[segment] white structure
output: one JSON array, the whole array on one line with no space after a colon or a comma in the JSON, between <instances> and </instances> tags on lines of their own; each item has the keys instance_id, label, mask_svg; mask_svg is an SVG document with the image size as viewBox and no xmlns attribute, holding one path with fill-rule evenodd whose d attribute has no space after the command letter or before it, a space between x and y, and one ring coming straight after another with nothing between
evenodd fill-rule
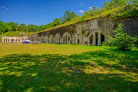
<instances>
[{"instance_id":1,"label":"white structure","mask_svg":"<svg viewBox=\"0 0 138 92\"><path fill-rule=\"evenodd\" d=\"M17 42L21 42L25 40L28 40L28 36L17 37L13 36L2 36L1 39L2 39L2 43L11 43L15 41Z\"/></svg>"}]
</instances>

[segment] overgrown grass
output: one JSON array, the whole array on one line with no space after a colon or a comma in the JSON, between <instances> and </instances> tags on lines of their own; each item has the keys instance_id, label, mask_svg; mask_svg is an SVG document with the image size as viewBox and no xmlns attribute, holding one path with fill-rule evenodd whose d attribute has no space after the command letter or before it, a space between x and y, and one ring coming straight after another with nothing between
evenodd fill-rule
<instances>
[{"instance_id":1,"label":"overgrown grass","mask_svg":"<svg viewBox=\"0 0 138 92\"><path fill-rule=\"evenodd\" d=\"M50 91L65 92L82 92L86 91L91 92L91 91L102 92L136 92L138 84L138 50L136 49L132 51L120 51L115 48L108 47L102 46L101 47L95 46L68 45L45 44L2 44L0 47L0 91L5 92L6 91L12 92L16 92L20 91L21 92L25 91L42 92Z\"/></svg>"},{"instance_id":2,"label":"overgrown grass","mask_svg":"<svg viewBox=\"0 0 138 92\"><path fill-rule=\"evenodd\" d=\"M26 34L26 32L19 31L11 31L4 33L0 34L0 36L22 36L21 33L25 33L26 36L27 35L28 35L32 33L33 32L27 32L28 33Z\"/></svg>"}]
</instances>

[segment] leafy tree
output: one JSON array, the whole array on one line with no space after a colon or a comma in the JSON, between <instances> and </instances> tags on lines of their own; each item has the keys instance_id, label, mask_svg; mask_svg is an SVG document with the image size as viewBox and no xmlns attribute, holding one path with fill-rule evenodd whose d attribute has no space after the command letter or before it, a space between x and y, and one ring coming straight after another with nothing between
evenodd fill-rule
<instances>
[{"instance_id":1,"label":"leafy tree","mask_svg":"<svg viewBox=\"0 0 138 92\"><path fill-rule=\"evenodd\" d=\"M128 0L131 2L133 2L131 3L135 6L138 6L138 0Z\"/></svg>"},{"instance_id":2,"label":"leafy tree","mask_svg":"<svg viewBox=\"0 0 138 92\"><path fill-rule=\"evenodd\" d=\"M75 12L65 11L63 18L63 22L66 22L72 20L72 18L76 16L76 13Z\"/></svg>"},{"instance_id":3,"label":"leafy tree","mask_svg":"<svg viewBox=\"0 0 138 92\"><path fill-rule=\"evenodd\" d=\"M103 4L103 8L106 9L111 9L116 7L129 5L128 0L113 0L109 1L111 2L107 1Z\"/></svg>"},{"instance_id":4,"label":"leafy tree","mask_svg":"<svg viewBox=\"0 0 138 92\"><path fill-rule=\"evenodd\" d=\"M57 17L53 22L53 26L56 26L61 24L60 21L59 17L58 19Z\"/></svg>"},{"instance_id":5,"label":"leafy tree","mask_svg":"<svg viewBox=\"0 0 138 92\"><path fill-rule=\"evenodd\" d=\"M126 50L130 50L133 45L134 41L137 41L137 38L135 37L131 37L125 33L124 32L124 28L123 30L124 25L122 24L118 24L118 26L114 31L113 29L113 34L112 34L108 37L110 38L109 43L111 46L115 46L124 51Z\"/></svg>"},{"instance_id":6,"label":"leafy tree","mask_svg":"<svg viewBox=\"0 0 138 92\"><path fill-rule=\"evenodd\" d=\"M129 4L128 1L129 0L111 0L111 2L114 6L118 7L116 6L125 6Z\"/></svg>"},{"instance_id":7,"label":"leafy tree","mask_svg":"<svg viewBox=\"0 0 138 92\"><path fill-rule=\"evenodd\" d=\"M97 14L97 13L99 10L99 8L95 6L93 6L93 8L88 11L84 12L84 15L81 17L85 18L93 16L96 14Z\"/></svg>"},{"instance_id":8,"label":"leafy tree","mask_svg":"<svg viewBox=\"0 0 138 92\"><path fill-rule=\"evenodd\" d=\"M111 2L107 1L101 6L105 9L111 9Z\"/></svg>"},{"instance_id":9,"label":"leafy tree","mask_svg":"<svg viewBox=\"0 0 138 92\"><path fill-rule=\"evenodd\" d=\"M12 29L8 24L1 21L0 22L0 34L6 32L13 30Z\"/></svg>"},{"instance_id":10,"label":"leafy tree","mask_svg":"<svg viewBox=\"0 0 138 92\"><path fill-rule=\"evenodd\" d=\"M9 22L8 24L12 29L12 31L16 31L17 28L16 24L17 26L17 24L13 22Z\"/></svg>"},{"instance_id":11,"label":"leafy tree","mask_svg":"<svg viewBox=\"0 0 138 92\"><path fill-rule=\"evenodd\" d=\"M35 31L34 26L35 25L31 24L29 25L28 26L28 32L34 32Z\"/></svg>"},{"instance_id":12,"label":"leafy tree","mask_svg":"<svg viewBox=\"0 0 138 92\"><path fill-rule=\"evenodd\" d=\"M22 23L20 26L21 26L22 30L21 31L25 32L27 28L27 26L26 25Z\"/></svg>"}]
</instances>

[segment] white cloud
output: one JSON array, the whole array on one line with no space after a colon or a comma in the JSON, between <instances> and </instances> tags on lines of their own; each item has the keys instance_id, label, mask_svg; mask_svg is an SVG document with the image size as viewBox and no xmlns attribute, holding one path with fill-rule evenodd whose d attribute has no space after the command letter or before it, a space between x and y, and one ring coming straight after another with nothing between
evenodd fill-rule
<instances>
[{"instance_id":1,"label":"white cloud","mask_svg":"<svg viewBox=\"0 0 138 92\"><path fill-rule=\"evenodd\" d=\"M90 11L92 8L93 7L89 7Z\"/></svg>"},{"instance_id":2,"label":"white cloud","mask_svg":"<svg viewBox=\"0 0 138 92\"><path fill-rule=\"evenodd\" d=\"M83 6L83 3L81 1L81 6Z\"/></svg>"},{"instance_id":3,"label":"white cloud","mask_svg":"<svg viewBox=\"0 0 138 92\"><path fill-rule=\"evenodd\" d=\"M7 8L2 6L1 8L5 9L9 9Z\"/></svg>"},{"instance_id":4,"label":"white cloud","mask_svg":"<svg viewBox=\"0 0 138 92\"><path fill-rule=\"evenodd\" d=\"M84 13L84 11L83 10L79 10L79 12Z\"/></svg>"}]
</instances>

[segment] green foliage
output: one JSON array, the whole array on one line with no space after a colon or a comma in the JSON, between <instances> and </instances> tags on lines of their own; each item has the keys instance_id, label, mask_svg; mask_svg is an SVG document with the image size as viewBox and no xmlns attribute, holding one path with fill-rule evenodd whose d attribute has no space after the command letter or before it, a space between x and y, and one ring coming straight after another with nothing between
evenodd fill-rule
<instances>
[{"instance_id":1,"label":"green foliage","mask_svg":"<svg viewBox=\"0 0 138 92\"><path fill-rule=\"evenodd\" d=\"M138 0L129 0L134 6L138 6Z\"/></svg>"},{"instance_id":2,"label":"green foliage","mask_svg":"<svg viewBox=\"0 0 138 92\"><path fill-rule=\"evenodd\" d=\"M81 33L84 35L85 35L86 31L85 29L82 29Z\"/></svg>"},{"instance_id":3,"label":"green foliage","mask_svg":"<svg viewBox=\"0 0 138 92\"><path fill-rule=\"evenodd\" d=\"M18 23L10 22L8 23L7 24L12 28L11 31L17 31L19 24Z\"/></svg>"},{"instance_id":4,"label":"green foliage","mask_svg":"<svg viewBox=\"0 0 138 92\"><path fill-rule=\"evenodd\" d=\"M107 1L103 4L103 8L106 9L112 9L116 7L124 6L129 5L128 0L112 0L110 1L111 2Z\"/></svg>"},{"instance_id":5,"label":"green foliage","mask_svg":"<svg viewBox=\"0 0 138 92\"><path fill-rule=\"evenodd\" d=\"M96 14L97 14L97 13L99 10L99 8L95 6L93 6L94 7L89 10L90 11L85 11L83 16L81 17L84 18L85 18L93 16Z\"/></svg>"},{"instance_id":6,"label":"green foliage","mask_svg":"<svg viewBox=\"0 0 138 92\"><path fill-rule=\"evenodd\" d=\"M103 46L108 46L108 43L104 41L102 43Z\"/></svg>"},{"instance_id":7,"label":"green foliage","mask_svg":"<svg viewBox=\"0 0 138 92\"><path fill-rule=\"evenodd\" d=\"M113 29L113 34L109 36L110 40L109 39L109 43L111 46L115 46L122 50L130 50L133 45L134 41L137 41L137 38L135 37L131 37L125 33L124 32L124 28L123 30L124 25L120 23L119 25L118 23L118 27L114 30Z\"/></svg>"},{"instance_id":8,"label":"green foliage","mask_svg":"<svg viewBox=\"0 0 138 92\"><path fill-rule=\"evenodd\" d=\"M0 22L0 34L6 32L13 30L12 29L8 24L1 21Z\"/></svg>"},{"instance_id":9,"label":"green foliage","mask_svg":"<svg viewBox=\"0 0 138 92\"><path fill-rule=\"evenodd\" d=\"M65 11L63 18L62 22L63 20L63 24L64 23L68 21L69 21L73 20L71 19L76 16L76 13L75 12Z\"/></svg>"}]
</instances>

